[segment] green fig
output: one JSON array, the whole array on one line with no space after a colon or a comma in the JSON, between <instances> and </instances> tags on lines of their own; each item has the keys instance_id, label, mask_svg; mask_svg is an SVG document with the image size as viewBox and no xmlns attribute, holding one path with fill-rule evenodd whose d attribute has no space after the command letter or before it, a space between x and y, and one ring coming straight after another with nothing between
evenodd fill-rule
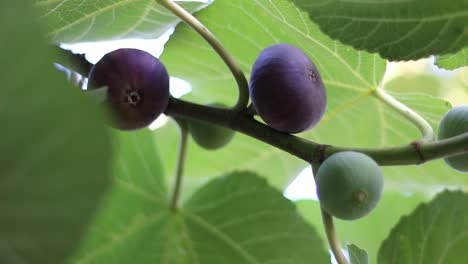
<instances>
[{"instance_id":1,"label":"green fig","mask_svg":"<svg viewBox=\"0 0 468 264\"><path fill-rule=\"evenodd\" d=\"M223 147L231 141L234 136L235 132L232 130L219 126L207 122L196 120L188 120L188 128L192 137L197 144L203 148L210 150L215 150ZM218 107L225 107L225 105L217 103L213 103L209 106Z\"/></svg>"},{"instance_id":2,"label":"green fig","mask_svg":"<svg viewBox=\"0 0 468 264\"><path fill-rule=\"evenodd\" d=\"M348 151L343 151L335 154L326 159L319 168L316 175L317 193L320 201L321 207L331 215L344 220L352 220L360 218L371 212L376 206L380 200L383 189L383 176L377 163L372 159L366 155L358 152Z\"/></svg>"},{"instance_id":3,"label":"green fig","mask_svg":"<svg viewBox=\"0 0 468 264\"><path fill-rule=\"evenodd\" d=\"M438 134L438 140L445 139L459 135L468 132L468 105L454 107L445 114L442 119L439 125ZM462 154L453 156L444 159L447 164L452 168L460 172L468 172L468 154Z\"/></svg>"}]
</instances>

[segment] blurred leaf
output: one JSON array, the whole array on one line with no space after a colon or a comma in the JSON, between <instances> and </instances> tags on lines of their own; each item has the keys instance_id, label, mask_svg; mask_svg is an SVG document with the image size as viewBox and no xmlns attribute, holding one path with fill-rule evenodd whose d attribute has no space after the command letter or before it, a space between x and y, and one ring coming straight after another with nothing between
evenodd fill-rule
<instances>
[{"instance_id":1,"label":"blurred leaf","mask_svg":"<svg viewBox=\"0 0 468 264\"><path fill-rule=\"evenodd\" d=\"M450 54L436 57L436 65L440 67L445 69L452 70L462 67L468 66L468 47L462 50L461 50L454 54Z\"/></svg>"},{"instance_id":2,"label":"blurred leaf","mask_svg":"<svg viewBox=\"0 0 468 264\"><path fill-rule=\"evenodd\" d=\"M368 256L365 250L360 249L360 248L353 244L347 246L350 258L351 264L368 264Z\"/></svg>"},{"instance_id":3,"label":"blurred leaf","mask_svg":"<svg viewBox=\"0 0 468 264\"><path fill-rule=\"evenodd\" d=\"M401 75L385 83L384 88L389 91L396 93L418 93L425 92L427 97L429 95L441 97L445 90L444 84L444 80L437 76L433 74L416 74L406 73L408 74Z\"/></svg>"},{"instance_id":4,"label":"blurred leaf","mask_svg":"<svg viewBox=\"0 0 468 264\"><path fill-rule=\"evenodd\" d=\"M314 23L308 19L308 15L286 0L260 1L241 0L237 1L217 0L213 4L195 14L220 40L239 62L244 72L249 73L257 55L262 49L274 43L283 42L290 43L304 50L317 66L326 85L328 100L326 113L322 121L309 132L299 135L321 143L353 147L376 147L406 144L420 138L418 130L404 118L372 95L381 81L385 70L386 62L377 55L355 50L325 36ZM229 71L218 56L200 37L184 24L180 24L167 44L161 58L172 75L183 78L192 84L194 91L185 98L200 103L220 102L234 104L237 92L236 84ZM205 181L209 178L234 169L249 169L268 176L270 184L283 189L307 164L284 152L242 135L238 133L232 143L220 151L208 152L191 144L186 172L194 185ZM447 187L468 188L468 178L453 172L443 163L432 162L421 166L392 167L387 173L387 184L400 190L432 192L436 189ZM409 106L415 108L434 125L448 109L447 102L426 95L400 94L399 99L405 99ZM163 157L167 169L166 173L174 171L174 145L176 133L173 127L169 125L157 131L156 136L162 151L170 154Z\"/></svg>"},{"instance_id":5,"label":"blurred leaf","mask_svg":"<svg viewBox=\"0 0 468 264\"><path fill-rule=\"evenodd\" d=\"M466 33L468 22L468 2L464 0L452 0L449 5L445 1L433 0L417 0L409 1L379 0L357 1L323 0L310 1L306 0L294 0L293 2L310 14L310 18L316 22L325 33L338 40L351 45L357 49L380 53L383 57L392 60L412 60L430 56L434 54L445 54L459 51L468 45L468 37Z\"/></svg>"},{"instance_id":6,"label":"blurred leaf","mask_svg":"<svg viewBox=\"0 0 468 264\"><path fill-rule=\"evenodd\" d=\"M102 0L98 1L94 0L36 0L35 5L40 11L44 19L48 25L50 38L56 43L63 42L71 43L76 42L110 40L132 38L140 38L149 39L158 37L177 24L180 20L175 16L154 0ZM205 6L201 1L193 2L180 1L180 5L189 11L193 12Z\"/></svg>"},{"instance_id":7,"label":"blurred leaf","mask_svg":"<svg viewBox=\"0 0 468 264\"><path fill-rule=\"evenodd\" d=\"M84 97L79 90L67 84L67 79L52 66L53 51L48 48L36 15L32 10L30 1L8 1L0 1L0 34L7 37L7 41L0 41L0 47L3 51L0 55L0 79L2 83L2 92L0 96L0 123L2 124L0 148L0 263L11 264L33 263L38 264L61 264L73 251L95 212L98 203L109 185L111 150L111 140L104 116L89 99Z\"/></svg>"},{"instance_id":8,"label":"blurred leaf","mask_svg":"<svg viewBox=\"0 0 468 264\"><path fill-rule=\"evenodd\" d=\"M445 191L437 196L434 200L427 204L421 205L408 216L403 217L393 229L388 237L383 243L379 251L378 264L393 263L420 263L431 264L436 263L453 264L468 263L468 253L467 253L468 239L468 195L461 192L451 192Z\"/></svg>"},{"instance_id":9,"label":"blurred leaf","mask_svg":"<svg viewBox=\"0 0 468 264\"><path fill-rule=\"evenodd\" d=\"M251 173L237 172L215 179L200 189L179 209L175 212L169 210L168 201L162 196L163 190L150 192L144 189L146 183L138 179L147 177L140 172L133 175L131 183L128 178L122 179L122 173L116 177L117 186L109 197L104 210L98 215L98 220L80 253L72 262L81 264L122 263L180 263L226 264L251 263L309 263L312 258L317 263L327 263L329 257L314 229L307 225L297 213L295 207L276 190L268 186L264 180ZM155 179L162 180L156 169L154 165L153 175ZM158 160L154 152L148 159ZM125 150L121 155L125 157L128 153Z\"/></svg>"},{"instance_id":10,"label":"blurred leaf","mask_svg":"<svg viewBox=\"0 0 468 264\"><path fill-rule=\"evenodd\" d=\"M420 202L428 199L419 194L404 195L394 192L386 192L383 195L382 199L374 210L366 217L353 221L344 221L335 218L335 223L338 235L344 249L348 243L354 243L366 249L369 257L370 263L376 263L376 259L378 248L381 243L387 236L390 230L398 221L402 215L410 213L413 209L417 207ZM314 226L318 231L323 240L326 241L326 236L323 227L320 211L319 203L316 201L305 200L296 202L299 210L306 220Z\"/></svg>"},{"instance_id":11,"label":"blurred leaf","mask_svg":"<svg viewBox=\"0 0 468 264\"><path fill-rule=\"evenodd\" d=\"M113 177L114 186L97 215L94 224L90 229L72 263L136 263L140 264L149 263L143 260L154 253L163 255L165 242L172 233L172 225L177 226L175 219L171 219L166 187L164 181L161 163L150 131L146 130L127 132L115 132L115 157L113 161L114 166ZM135 259L135 255L140 255L141 259Z\"/></svg>"}]
</instances>

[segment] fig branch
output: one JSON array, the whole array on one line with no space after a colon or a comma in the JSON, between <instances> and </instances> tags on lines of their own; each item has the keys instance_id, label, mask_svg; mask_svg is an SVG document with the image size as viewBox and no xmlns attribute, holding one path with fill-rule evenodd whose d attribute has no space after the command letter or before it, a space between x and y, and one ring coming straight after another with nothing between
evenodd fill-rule
<instances>
[{"instance_id":1,"label":"fig branch","mask_svg":"<svg viewBox=\"0 0 468 264\"><path fill-rule=\"evenodd\" d=\"M397 100L385 91L380 87L375 91L374 96L398 112L407 119L415 125L421 132L423 137L422 141L434 141L434 132L432 126L422 117L416 112L402 103Z\"/></svg>"},{"instance_id":2,"label":"fig branch","mask_svg":"<svg viewBox=\"0 0 468 264\"><path fill-rule=\"evenodd\" d=\"M243 111L247 107L249 99L248 83L246 78L239 65L227 50L213 34L198 20L192 15L172 0L156 0L157 2L165 7L191 27L206 40L211 47L215 50L230 70L234 77L237 83L239 91L238 99L236 105L231 109L238 112Z\"/></svg>"},{"instance_id":3,"label":"fig branch","mask_svg":"<svg viewBox=\"0 0 468 264\"><path fill-rule=\"evenodd\" d=\"M351 151L360 152L369 156L382 166L409 165L421 164L428 161L447 157L462 153L468 152L468 133L433 142L413 142L406 145L383 148L354 148L320 144L297 136L280 132L253 119L252 116L245 112L238 113L231 110L211 107L188 102L179 99L171 98L165 113L170 116L203 121L210 122L214 124L232 129L271 145L303 160L309 163L313 163L320 162L335 153L345 151Z\"/></svg>"}]
</instances>

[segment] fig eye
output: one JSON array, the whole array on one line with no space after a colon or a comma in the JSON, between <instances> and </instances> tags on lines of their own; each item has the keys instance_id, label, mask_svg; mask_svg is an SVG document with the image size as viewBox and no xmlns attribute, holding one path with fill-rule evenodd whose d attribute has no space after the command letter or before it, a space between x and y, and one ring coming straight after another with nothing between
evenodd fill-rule
<instances>
[{"instance_id":1,"label":"fig eye","mask_svg":"<svg viewBox=\"0 0 468 264\"><path fill-rule=\"evenodd\" d=\"M132 106L137 106L140 102L142 99L140 95L139 91L135 90L130 90L132 91L127 91L126 95L125 96L125 102Z\"/></svg>"}]
</instances>

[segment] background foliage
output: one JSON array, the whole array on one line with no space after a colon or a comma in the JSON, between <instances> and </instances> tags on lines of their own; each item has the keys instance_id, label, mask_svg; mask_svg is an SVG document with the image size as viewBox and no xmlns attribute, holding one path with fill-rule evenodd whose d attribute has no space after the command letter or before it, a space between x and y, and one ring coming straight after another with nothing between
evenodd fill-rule
<instances>
[{"instance_id":1,"label":"background foliage","mask_svg":"<svg viewBox=\"0 0 468 264\"><path fill-rule=\"evenodd\" d=\"M10 39L1 41L0 46L9 52L0 56L9 66L2 66L0 76L5 88L0 100L0 122L11 125L2 131L0 183L0 262L19 263L33 259L40 263L60 263L71 253L70 263L300 263L313 259L320 263L328 263L328 258L317 201L298 201L295 205L281 196L281 192L307 164L281 151L240 134L225 149L211 153L190 142L182 207L178 212L171 212L168 206L176 155L178 130L172 121L154 132L147 130L130 133L122 133L102 127L105 122L98 110L46 67L51 56L43 36L52 43L157 37L180 21L153 0L110 1L72 0L37 0L32 2L7 0L0 3L0 33ZM409 6L403 1L352 1L345 4L339 1L263 0L216 0L210 6L197 2L179 2L194 13L221 41L237 60L247 76L259 51L272 43L285 42L301 47L316 64L326 85L328 101L325 117L317 127L301 136L321 143L348 146L370 147L401 145L419 139L418 131L405 119L374 96L375 89L385 89L426 118L435 129L442 115L452 106L448 103L467 98L468 76L466 67L452 72L406 71L404 77L394 78L384 57L394 60L414 59L436 54L436 64L449 70L467 65L466 40L468 6L465 0L452 1L450 5L437 1L412 1ZM421 201L429 201L435 193L445 188L468 190L468 177L449 169L441 160L418 166L384 167L385 191L382 203L369 217L353 222L338 222L337 226L344 243L353 243L367 251L371 264L379 257L379 263L410 263L404 252L417 250L417 243L401 247L393 246L404 236L411 237L422 234L404 233L405 227L433 207L447 207L447 212L433 218L448 227L429 234L435 241L452 241L455 251L447 253L446 263L463 263L466 253L458 249L467 245L465 232L454 242L445 236L466 229L466 217L461 210L449 208L467 208L466 193L442 194L434 202L411 213ZM161 57L170 74L189 81L194 90L184 98L199 103L220 102L233 105L237 94L234 81L227 68L206 43L185 24L178 24ZM352 263L365 263L366 257L358 248L351 247L356 257ZM434 245L427 257L441 257L441 247ZM389 248L403 259L390 262ZM99 208L87 232L82 231L93 216L97 204ZM37 11L44 30L40 29L31 7ZM110 175L113 183L102 204L98 202L110 185ZM26 79L22 77L25 69L29 69Z\"/></svg>"}]
</instances>

